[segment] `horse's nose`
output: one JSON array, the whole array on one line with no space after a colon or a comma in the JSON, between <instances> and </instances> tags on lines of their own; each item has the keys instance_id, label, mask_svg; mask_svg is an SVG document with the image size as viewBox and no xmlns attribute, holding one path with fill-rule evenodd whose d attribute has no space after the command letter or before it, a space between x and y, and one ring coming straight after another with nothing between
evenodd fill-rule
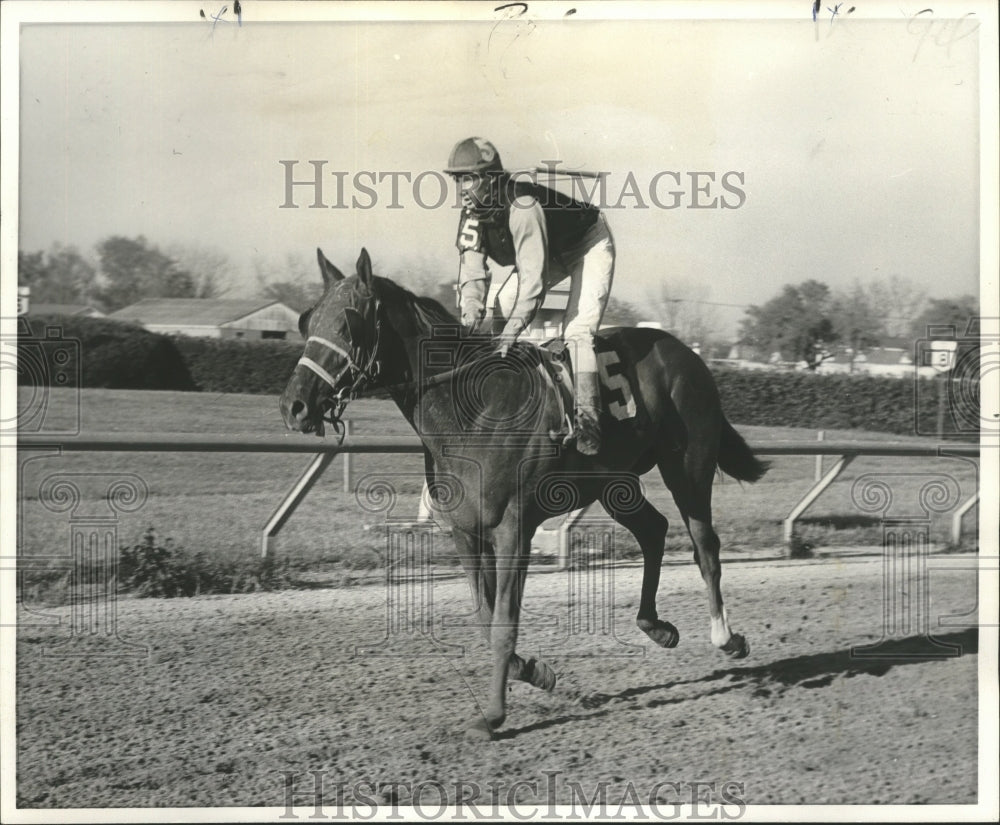
<instances>
[{"instance_id":1,"label":"horse's nose","mask_svg":"<svg viewBox=\"0 0 1000 825\"><path fill-rule=\"evenodd\" d=\"M309 422L309 409L306 402L297 397L297 393L286 392L279 400L279 407L286 427L290 430L300 432L308 432Z\"/></svg>"},{"instance_id":2,"label":"horse's nose","mask_svg":"<svg viewBox=\"0 0 1000 825\"><path fill-rule=\"evenodd\" d=\"M290 410L292 420L301 427L302 424L308 420L309 411L308 407L304 401L297 399L292 403Z\"/></svg>"}]
</instances>

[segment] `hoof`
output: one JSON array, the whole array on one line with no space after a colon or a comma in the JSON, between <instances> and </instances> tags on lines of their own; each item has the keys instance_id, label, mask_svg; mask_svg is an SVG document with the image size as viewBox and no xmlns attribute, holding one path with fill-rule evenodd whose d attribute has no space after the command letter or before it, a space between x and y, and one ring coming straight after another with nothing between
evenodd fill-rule
<instances>
[{"instance_id":1,"label":"hoof","mask_svg":"<svg viewBox=\"0 0 1000 825\"><path fill-rule=\"evenodd\" d=\"M485 718L481 717L477 717L467 724L464 732L464 736L466 740L479 742L492 741L496 738L492 728Z\"/></svg>"},{"instance_id":2,"label":"hoof","mask_svg":"<svg viewBox=\"0 0 1000 825\"><path fill-rule=\"evenodd\" d=\"M679 639L679 633L676 628L671 623L656 619L637 619L636 624L648 637L658 645L665 648L672 648L677 646Z\"/></svg>"},{"instance_id":3,"label":"hoof","mask_svg":"<svg viewBox=\"0 0 1000 825\"><path fill-rule=\"evenodd\" d=\"M719 649L732 658L739 659L745 658L749 653L749 645L745 638L740 634L734 632L726 644Z\"/></svg>"},{"instance_id":4,"label":"hoof","mask_svg":"<svg viewBox=\"0 0 1000 825\"><path fill-rule=\"evenodd\" d=\"M539 688L547 692L551 692L554 690L557 680L556 672L546 663L538 659L532 658L526 664L523 680L535 687Z\"/></svg>"}]
</instances>

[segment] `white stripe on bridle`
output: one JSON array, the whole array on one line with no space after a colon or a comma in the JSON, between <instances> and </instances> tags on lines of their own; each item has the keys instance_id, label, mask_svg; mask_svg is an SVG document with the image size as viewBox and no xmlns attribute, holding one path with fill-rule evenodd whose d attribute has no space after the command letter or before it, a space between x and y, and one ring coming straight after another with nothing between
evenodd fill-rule
<instances>
[{"instance_id":1,"label":"white stripe on bridle","mask_svg":"<svg viewBox=\"0 0 1000 825\"><path fill-rule=\"evenodd\" d=\"M326 339L319 336L310 336L306 343L314 342L322 345L335 352L345 358L351 366L355 366L352 356L344 349L338 345Z\"/></svg>"},{"instance_id":2,"label":"white stripe on bridle","mask_svg":"<svg viewBox=\"0 0 1000 825\"><path fill-rule=\"evenodd\" d=\"M336 379L326 370L316 362L306 356L302 356L297 363L303 366L310 370L334 389L337 390L337 383L350 366L345 366Z\"/></svg>"},{"instance_id":3,"label":"white stripe on bridle","mask_svg":"<svg viewBox=\"0 0 1000 825\"><path fill-rule=\"evenodd\" d=\"M340 346L325 338L318 336L311 336L306 340L306 345L313 342L325 347L340 355L347 361L347 365L343 368L335 379L324 367L304 354L297 362L311 371L336 390L340 380L349 369L360 371L350 353Z\"/></svg>"}]
</instances>

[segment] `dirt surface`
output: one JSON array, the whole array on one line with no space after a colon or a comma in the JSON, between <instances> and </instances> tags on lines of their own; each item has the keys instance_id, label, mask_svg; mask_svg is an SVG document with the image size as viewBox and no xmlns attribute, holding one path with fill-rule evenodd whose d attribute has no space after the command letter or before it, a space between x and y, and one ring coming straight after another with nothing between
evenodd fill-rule
<instances>
[{"instance_id":1,"label":"dirt surface","mask_svg":"<svg viewBox=\"0 0 1000 825\"><path fill-rule=\"evenodd\" d=\"M462 724L485 698L489 664L485 645L470 618L465 580L448 576L423 583L171 600L121 600L116 609L121 640L148 648L146 656L71 656L83 652L128 653L126 644L72 638L70 608L47 611L63 625L46 627L41 616L21 613L17 682L17 785L19 804L26 807L187 806L284 806L287 772L324 771L328 786L342 783L344 801L406 802L410 787L434 780L453 798L456 782L495 786L521 800L572 802L576 783L589 800L604 781L609 799L620 800L631 788L669 802L696 782L710 783L709 797L725 785L746 803L972 803L977 797L977 689L976 580L967 557L948 555L929 559L930 631L962 655L936 660L911 656L933 649L915 626L902 627L870 658L852 654L852 646L876 643L883 635L883 566L879 554L801 561L748 560L723 566L723 588L733 628L745 634L752 648L747 660L730 661L710 645L706 590L687 555L666 562L659 599L660 615L676 624L682 637L676 650L656 649L633 625L640 580L639 567L621 563L611 576L606 568L529 575L519 651L544 656L560 674L555 692L547 695L520 683L511 687L508 722L496 742L474 745L461 737ZM416 613L431 621L428 635L395 630L386 606L409 594ZM938 616L967 614L941 628Z\"/></svg>"}]
</instances>

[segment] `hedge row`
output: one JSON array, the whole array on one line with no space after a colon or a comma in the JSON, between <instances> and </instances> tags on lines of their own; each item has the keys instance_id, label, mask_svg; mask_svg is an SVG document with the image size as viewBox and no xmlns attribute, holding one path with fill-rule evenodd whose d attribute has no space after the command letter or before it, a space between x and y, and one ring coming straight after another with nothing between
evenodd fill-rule
<instances>
[{"instance_id":1,"label":"hedge row","mask_svg":"<svg viewBox=\"0 0 1000 825\"><path fill-rule=\"evenodd\" d=\"M128 324L100 319L52 315L19 319L18 354L18 383L24 385L80 386L120 389L196 390L186 364L171 339Z\"/></svg>"},{"instance_id":2,"label":"hedge row","mask_svg":"<svg viewBox=\"0 0 1000 825\"><path fill-rule=\"evenodd\" d=\"M30 318L30 337L25 328L20 329L18 384L50 383L54 385L122 389L145 389L276 394L281 392L301 352L301 346L279 341L249 341L166 336L150 332L140 327L108 320L67 316L35 316ZM60 350L72 359L69 363L51 364Z\"/></svg>"},{"instance_id":3,"label":"hedge row","mask_svg":"<svg viewBox=\"0 0 1000 825\"><path fill-rule=\"evenodd\" d=\"M281 394L302 352L302 346L281 341L248 341L229 339L203 339L177 336L171 339L189 371L195 386L199 391L236 393Z\"/></svg>"},{"instance_id":4,"label":"hedge row","mask_svg":"<svg viewBox=\"0 0 1000 825\"><path fill-rule=\"evenodd\" d=\"M749 425L805 427L820 429L859 429L905 435L933 435L938 431L939 391L944 393L942 424L946 434L966 433L976 436L978 424L978 382L942 384L938 381L889 378L858 375L817 375L800 372L747 371L727 368L714 370L726 416L734 423Z\"/></svg>"},{"instance_id":5,"label":"hedge row","mask_svg":"<svg viewBox=\"0 0 1000 825\"><path fill-rule=\"evenodd\" d=\"M51 316L32 318L30 338L24 333L19 342L19 383L56 383L57 373L72 375L77 368L81 386L128 389L166 389L191 391L280 394L301 352L301 346L285 342L206 339L157 335L135 326L99 319ZM840 429L859 429L898 434L935 434L938 414L938 382L860 376L751 371L722 368L714 371L727 417L735 424ZM968 432L978 425L978 382L954 383L945 390L947 402L943 423L946 433ZM41 366L61 340L71 343L61 349L79 354L83 362L49 370ZM60 327L62 338L46 338L46 327Z\"/></svg>"}]
</instances>

